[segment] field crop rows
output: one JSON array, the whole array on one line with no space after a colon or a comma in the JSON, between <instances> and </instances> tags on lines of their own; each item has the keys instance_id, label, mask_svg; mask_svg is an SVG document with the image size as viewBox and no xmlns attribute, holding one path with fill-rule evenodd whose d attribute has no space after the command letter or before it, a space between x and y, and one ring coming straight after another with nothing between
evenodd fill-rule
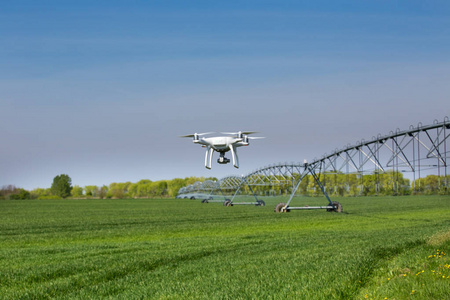
<instances>
[{"instance_id":1,"label":"field crop rows","mask_svg":"<svg viewBox=\"0 0 450 300\"><path fill-rule=\"evenodd\" d=\"M267 197L265 207L245 206L226 207L216 203L203 204L198 200L171 199L151 200L70 200L0 201L0 299L98 298L137 299L397 299L450 299L449 247L450 243L450 196L420 196L414 197L392 197L338 198L345 210L342 214L327 212L323 210L301 211L279 214L273 213L273 208L281 199ZM317 201L326 204L326 199L302 199L315 205Z\"/></svg>"}]
</instances>

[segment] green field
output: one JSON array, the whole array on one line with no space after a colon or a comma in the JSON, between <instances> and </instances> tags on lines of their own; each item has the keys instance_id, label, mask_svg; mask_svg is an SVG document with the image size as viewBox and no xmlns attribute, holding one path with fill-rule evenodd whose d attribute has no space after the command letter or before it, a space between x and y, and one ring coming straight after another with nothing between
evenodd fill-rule
<instances>
[{"instance_id":1,"label":"green field","mask_svg":"<svg viewBox=\"0 0 450 300\"><path fill-rule=\"evenodd\" d=\"M265 199L266 207L244 206L225 207L217 203L202 204L199 200L64 200L0 201L0 299L99 298L140 299L144 298L161 299L450 299L450 253L450 196L417 196L405 197L338 198L345 211L341 214L317 210L275 214L272 208L281 200L274 198ZM291 205L313 203L314 199L302 198ZM321 204L327 204L326 200L320 198Z\"/></svg>"}]
</instances>

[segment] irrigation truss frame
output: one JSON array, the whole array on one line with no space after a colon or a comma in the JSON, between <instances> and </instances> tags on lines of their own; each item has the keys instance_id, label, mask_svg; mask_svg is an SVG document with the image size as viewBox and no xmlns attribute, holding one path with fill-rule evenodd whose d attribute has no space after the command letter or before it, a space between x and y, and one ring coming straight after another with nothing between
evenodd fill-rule
<instances>
[{"instance_id":1,"label":"irrigation truss frame","mask_svg":"<svg viewBox=\"0 0 450 300\"><path fill-rule=\"evenodd\" d=\"M450 123L449 118L445 117L443 122L434 121L432 125L424 125L420 122L415 126L410 126L408 130L397 129L386 135L378 134L367 141L361 140L352 145L348 144L341 149L336 149L330 154L326 154L307 163L282 163L274 164L260 168L243 176L227 176L216 183L210 193L227 187L228 191L236 187L231 203L237 204L234 200L236 196L244 187L248 187L247 191L255 197L256 201L248 204L255 204L259 201L254 190L260 187L268 187L281 186L286 187L290 192L290 197L283 210L296 209L289 206L299 188L302 181L308 174L313 176L315 181L329 201L328 210L332 204L326 192L337 193L336 176L340 174L355 174L360 181L359 186L360 195L364 193L363 175L371 174L375 176L375 191L380 191L382 185L378 177L382 174L389 174L393 176L389 183L393 194L398 194L401 187L400 174L408 174L413 181L411 189L415 192L419 192L423 189L421 176L433 173L437 175L439 182L438 186L439 190L448 191L449 184L448 159L450 155Z\"/></svg>"},{"instance_id":2,"label":"irrigation truss frame","mask_svg":"<svg viewBox=\"0 0 450 300\"><path fill-rule=\"evenodd\" d=\"M242 176L230 175L225 177L224 177L217 181L207 180L203 182L198 181L193 184L180 188L177 198L201 199L203 203L214 202L221 202L230 201L234 194L241 184Z\"/></svg>"}]
</instances>

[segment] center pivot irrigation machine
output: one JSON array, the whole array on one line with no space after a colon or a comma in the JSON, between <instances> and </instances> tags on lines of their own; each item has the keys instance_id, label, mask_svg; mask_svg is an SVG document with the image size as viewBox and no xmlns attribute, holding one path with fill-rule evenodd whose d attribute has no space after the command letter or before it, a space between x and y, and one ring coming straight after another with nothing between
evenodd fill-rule
<instances>
[{"instance_id":1,"label":"center pivot irrigation machine","mask_svg":"<svg viewBox=\"0 0 450 300\"><path fill-rule=\"evenodd\" d=\"M341 149L336 149L333 153L324 155L320 158L307 163L280 163L263 167L244 176L228 176L212 184L198 183L195 191L205 197L209 197L209 201L222 202L227 206L246 204L261 206L266 205L262 198L275 197L286 197L287 201L283 201L275 206L275 212L289 212L293 210L325 209L328 211L343 212L342 205L338 202L330 200L330 196L350 196L387 194L396 195L422 193L426 187L423 177L433 174L437 182L435 188L440 193L448 193L449 180L447 158L449 158L450 150L448 143L450 135L450 123L449 118L445 117L443 122L434 121L433 124L412 126L407 130L398 129L386 135L379 134L368 141L362 140L352 145L348 144ZM309 204L323 201L323 197L314 197L323 194L329 202L325 205L318 205L290 206L295 199L307 200ZM192 194L193 186L180 189L178 197L182 198Z\"/></svg>"}]
</instances>

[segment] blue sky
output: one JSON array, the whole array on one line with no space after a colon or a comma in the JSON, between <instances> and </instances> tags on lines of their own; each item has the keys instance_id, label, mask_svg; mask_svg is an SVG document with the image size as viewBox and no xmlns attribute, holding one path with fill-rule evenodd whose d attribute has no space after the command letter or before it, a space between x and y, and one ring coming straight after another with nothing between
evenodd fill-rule
<instances>
[{"instance_id":1,"label":"blue sky","mask_svg":"<svg viewBox=\"0 0 450 300\"><path fill-rule=\"evenodd\" d=\"M311 160L344 145L421 122L425 124L450 116L449 94L450 90L450 3L446 1L2 1L0 9L0 132L2 139L0 150L0 186L10 184L29 189L50 186L54 176L67 173L77 185L101 185L113 182L168 179L190 176L221 177L231 174L244 174L258 167L275 162ZM240 150L241 169L215 164L210 172L203 167L204 150L177 136L195 132L257 130L267 139L254 141L250 147Z\"/></svg>"}]
</instances>

